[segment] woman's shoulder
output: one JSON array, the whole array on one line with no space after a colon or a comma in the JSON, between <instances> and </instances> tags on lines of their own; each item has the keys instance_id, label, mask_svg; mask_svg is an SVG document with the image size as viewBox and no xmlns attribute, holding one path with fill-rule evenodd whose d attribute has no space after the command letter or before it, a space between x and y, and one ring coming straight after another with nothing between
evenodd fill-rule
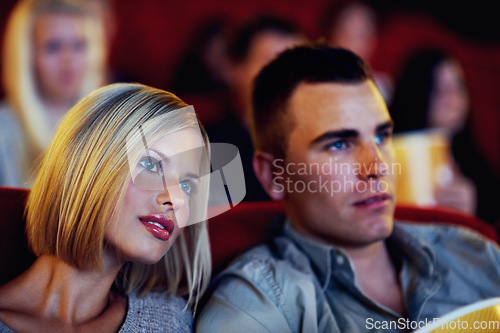
<instances>
[{"instance_id":1,"label":"woman's shoulder","mask_svg":"<svg viewBox=\"0 0 500 333\"><path fill-rule=\"evenodd\" d=\"M125 320L120 332L148 332L152 331L173 332L191 332L193 319L192 312L186 306L186 302L183 298L157 293L147 293L143 298L134 293L129 295L128 308Z\"/></svg>"}]
</instances>

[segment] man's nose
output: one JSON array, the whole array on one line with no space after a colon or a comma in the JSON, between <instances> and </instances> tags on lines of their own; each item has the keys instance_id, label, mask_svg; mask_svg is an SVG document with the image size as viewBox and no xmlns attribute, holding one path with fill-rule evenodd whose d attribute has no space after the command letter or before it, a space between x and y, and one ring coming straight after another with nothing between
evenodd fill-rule
<instances>
[{"instance_id":1,"label":"man's nose","mask_svg":"<svg viewBox=\"0 0 500 333\"><path fill-rule=\"evenodd\" d=\"M366 142L361 144L359 154L358 163L360 163L359 170L359 178L365 180L373 179L377 179L381 177L384 173L383 166L384 168L384 161L383 156L378 145L374 142Z\"/></svg>"}]
</instances>

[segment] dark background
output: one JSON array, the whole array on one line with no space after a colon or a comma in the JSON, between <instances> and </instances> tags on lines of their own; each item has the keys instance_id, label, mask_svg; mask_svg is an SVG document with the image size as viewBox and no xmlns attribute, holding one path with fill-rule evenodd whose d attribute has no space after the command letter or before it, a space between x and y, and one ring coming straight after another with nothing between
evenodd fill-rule
<instances>
[{"instance_id":1,"label":"dark background","mask_svg":"<svg viewBox=\"0 0 500 333\"><path fill-rule=\"evenodd\" d=\"M420 48L427 46L440 46L457 57L464 66L471 92L472 110L472 126L476 141L484 154L496 170L500 170L500 97L499 90L500 68L500 31L497 12L490 3L484 0L463 2L453 1L422 1L376 0L372 3L381 16L380 41L372 64L375 69L386 72L396 78L409 55ZM116 18L116 36L113 42L110 57L112 71L122 77L161 88L168 89L172 75L197 27L207 19L216 16L226 19L231 23L236 23L262 12L276 13L295 21L312 40L320 37L319 30L320 13L331 0L312 0L308 1L290 0L250 0L240 1L218 0L201 1L189 0L176 1L162 0L112 0ZM0 4L0 30L2 34L7 16L15 1L3 0ZM203 112L202 106L196 110Z\"/></svg>"}]
</instances>

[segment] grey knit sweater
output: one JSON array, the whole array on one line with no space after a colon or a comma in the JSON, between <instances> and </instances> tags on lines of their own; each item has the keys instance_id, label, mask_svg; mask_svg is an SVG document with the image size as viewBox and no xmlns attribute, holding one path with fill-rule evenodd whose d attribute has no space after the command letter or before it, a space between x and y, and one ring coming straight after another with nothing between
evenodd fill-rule
<instances>
[{"instance_id":1,"label":"grey knit sweater","mask_svg":"<svg viewBox=\"0 0 500 333\"><path fill-rule=\"evenodd\" d=\"M176 297L168 297L153 293L149 293L143 298L139 298L134 294L129 295L128 308L124 322L119 331L121 333L133 333L172 332L192 332L192 312L188 310L183 311L186 304L184 299ZM12 330L0 322L0 333L12 333Z\"/></svg>"}]
</instances>

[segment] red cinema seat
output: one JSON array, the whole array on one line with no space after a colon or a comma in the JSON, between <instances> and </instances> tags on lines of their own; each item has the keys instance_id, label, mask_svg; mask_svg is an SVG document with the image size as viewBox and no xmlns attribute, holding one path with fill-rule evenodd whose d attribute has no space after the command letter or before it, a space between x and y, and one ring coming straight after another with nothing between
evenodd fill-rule
<instances>
[{"instance_id":1,"label":"red cinema seat","mask_svg":"<svg viewBox=\"0 0 500 333\"><path fill-rule=\"evenodd\" d=\"M209 229L214 271L214 275L225 267L232 259L254 246L268 240L278 232L284 212L283 205L279 202L255 202L241 203L224 213L209 220ZM14 278L28 268L35 259L35 257L28 248L24 231L24 208L27 196L29 192L25 189L0 187L0 246L0 285ZM420 208L405 206L397 206L395 214L395 218L401 220L428 223L436 222L453 224L468 227L497 242L497 231L490 225L474 217L449 210Z\"/></svg>"},{"instance_id":2,"label":"red cinema seat","mask_svg":"<svg viewBox=\"0 0 500 333\"><path fill-rule=\"evenodd\" d=\"M209 220L209 229L214 271L214 275L225 267L232 259L254 246L268 240L279 231L280 222L284 216L284 209L281 202L253 202L241 203L224 213ZM495 242L498 242L497 233L494 227L475 217L451 210L440 208L424 208L409 206L396 206L395 215L396 220L426 223L445 223L457 225L472 229Z\"/></svg>"}]
</instances>

